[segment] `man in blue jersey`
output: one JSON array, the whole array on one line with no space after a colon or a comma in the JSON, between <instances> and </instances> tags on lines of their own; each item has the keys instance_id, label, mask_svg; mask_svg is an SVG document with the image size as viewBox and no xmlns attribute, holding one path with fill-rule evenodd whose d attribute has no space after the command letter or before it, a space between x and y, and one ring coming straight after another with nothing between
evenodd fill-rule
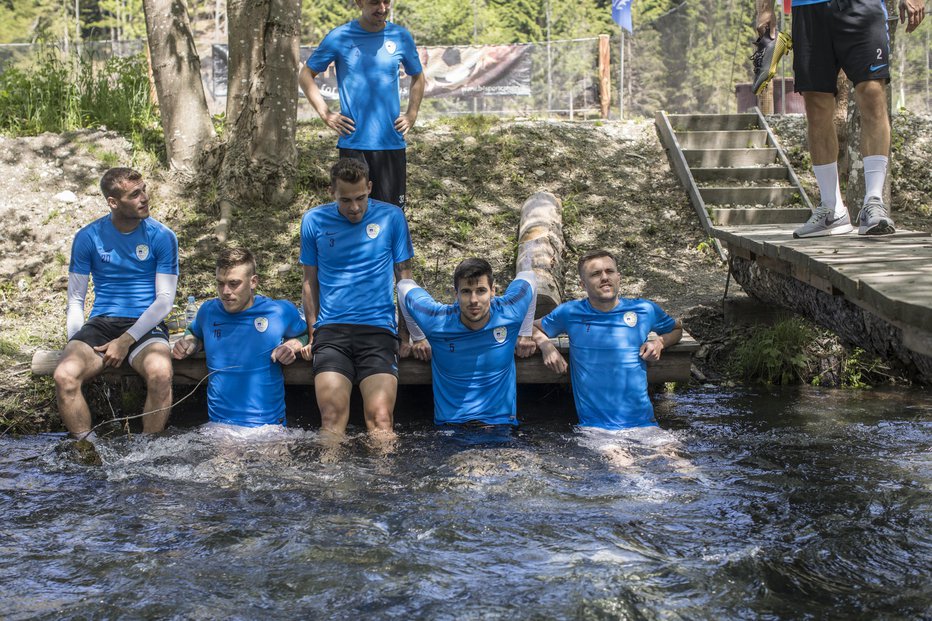
<instances>
[{"instance_id":1,"label":"man in blue jersey","mask_svg":"<svg viewBox=\"0 0 932 621\"><path fill-rule=\"evenodd\" d=\"M324 122L339 134L338 145L341 157L356 157L367 161L373 186L371 198L406 208L406 143L404 137L415 123L425 88L426 81L412 36L406 29L387 21L391 10L391 0L355 0L361 17L330 31L299 72L299 83L308 100ZM339 90L340 113L330 111L315 81L316 77L327 69L331 63L335 63ZM399 65L403 65L411 80L407 110L400 114L399 85Z\"/></svg>"},{"instance_id":2,"label":"man in blue jersey","mask_svg":"<svg viewBox=\"0 0 932 621\"><path fill-rule=\"evenodd\" d=\"M792 0L792 33L794 56L795 91L801 93L805 102L811 160L822 200L807 222L794 231L795 239L844 234L854 230L840 191L837 162L838 146L834 121L838 75L841 68L854 85L856 102L861 115L860 145L864 168L865 194L857 219L858 235L882 235L895 233L895 226L882 199L889 155L891 130L887 109L885 86L890 80L889 40L885 0ZM912 32L924 18L924 0L901 0L899 10L901 22L908 22L905 32ZM772 1L760 0L758 4L758 30L762 37L768 32L776 33Z\"/></svg>"},{"instance_id":3,"label":"man in blue jersey","mask_svg":"<svg viewBox=\"0 0 932 621\"><path fill-rule=\"evenodd\" d=\"M407 353L408 333L405 326L397 327L393 293L395 280L411 279L410 261L414 254L406 220L399 207L370 198L371 185L365 161L344 157L331 168L331 193L334 201L309 210L302 218L300 259L304 272L302 298L311 342L302 350L302 356L313 361L315 391L324 430L341 437L348 423L350 395L354 384L358 384L363 398L365 418L368 431L387 438L392 432L393 412L397 388L398 356ZM429 346L425 341L414 346L420 351Z\"/></svg>"},{"instance_id":4,"label":"man in blue jersey","mask_svg":"<svg viewBox=\"0 0 932 621\"><path fill-rule=\"evenodd\" d=\"M668 315L654 302L642 299L619 299L620 277L614 255L602 249L584 254L578 261L578 270L587 298L563 303L542 319L535 321L535 339L548 369L561 374L567 371L567 362L548 338L564 333L569 336L571 381L580 426L613 429L656 425L647 389L647 362L659 360L663 349L678 342L682 335L681 323ZM649 341L648 334L653 331L660 337Z\"/></svg>"},{"instance_id":5,"label":"man in blue jersey","mask_svg":"<svg viewBox=\"0 0 932 621\"><path fill-rule=\"evenodd\" d=\"M81 391L82 384L109 367L118 367L125 361L143 377L147 385L147 396L144 407L143 432L154 433L164 429L170 414L172 368L167 329L163 321L172 308L178 279L178 248L175 233L149 216L149 199L141 173L128 168L112 168L103 175L100 186L111 213L80 229L73 241L69 271L67 318L68 343L54 374L59 412L65 426L74 436L83 437L92 429L91 413ZM95 299L89 319L84 322L84 306L90 279L93 279Z\"/></svg>"},{"instance_id":6,"label":"man in blue jersey","mask_svg":"<svg viewBox=\"0 0 932 621\"><path fill-rule=\"evenodd\" d=\"M399 303L415 341L425 338L429 340L435 410L435 423L439 425L471 423L516 426L516 371L514 357L520 336L524 342L517 352L522 358L531 355L536 349L531 337L536 297L534 271L521 271L502 296L494 296L493 272L490 264L483 259L471 258L461 262L454 271L453 278L457 301L453 304L440 304L412 280L402 280L398 285Z\"/></svg>"},{"instance_id":7,"label":"man in blue jersey","mask_svg":"<svg viewBox=\"0 0 932 621\"><path fill-rule=\"evenodd\" d=\"M221 251L216 261L216 277L218 297L203 304L182 339L176 341L172 352L175 359L183 359L203 348L206 354L208 370L211 374L208 380L208 414L212 422L249 427L285 424L284 382L281 365L291 364L305 343L307 325L292 302L271 299L255 293L258 283L255 258L248 249L229 248Z\"/></svg>"}]
</instances>

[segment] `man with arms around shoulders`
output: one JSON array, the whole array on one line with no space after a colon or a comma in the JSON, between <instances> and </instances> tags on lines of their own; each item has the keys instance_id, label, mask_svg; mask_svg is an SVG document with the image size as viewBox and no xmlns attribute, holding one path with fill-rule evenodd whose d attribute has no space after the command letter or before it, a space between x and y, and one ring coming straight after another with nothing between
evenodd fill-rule
<instances>
[{"instance_id":1,"label":"man with arms around shoulders","mask_svg":"<svg viewBox=\"0 0 932 621\"><path fill-rule=\"evenodd\" d=\"M112 168L102 176L100 186L111 212L78 231L73 242L69 272L67 319L68 344L54 374L59 411L64 424L72 435L84 439L92 429L91 413L81 391L82 384L109 368L117 368L125 361L147 382L147 396L144 407L143 430L147 434L162 431L168 422L172 398L172 367L167 328L163 321L172 308L178 280L178 248L176 236L169 228L149 217L149 197L141 173L128 168ZM94 284L95 299L88 321L84 322L84 305L91 278Z\"/></svg>"},{"instance_id":2,"label":"man with arms around shoulders","mask_svg":"<svg viewBox=\"0 0 932 621\"><path fill-rule=\"evenodd\" d=\"M313 361L315 394L321 414L323 431L342 436L348 423L350 398L353 385L358 384L363 398L366 425L370 433L386 438L392 435L393 413L397 389L398 357L409 351L407 327L397 327L394 300L394 282L412 278L410 262L414 254L406 220L399 207L369 198L371 186L365 161L344 157L331 168L331 193L334 201L309 210L302 218L300 259L304 272L302 298L311 342L302 350L302 356ZM414 346L421 356L428 343L422 341Z\"/></svg>"},{"instance_id":3,"label":"man with arms around shoulders","mask_svg":"<svg viewBox=\"0 0 932 621\"><path fill-rule=\"evenodd\" d=\"M457 301L453 304L440 304L412 280L398 282L398 300L414 340L427 339L432 347L426 351L431 360L436 425L469 424L517 426L515 353L522 357L530 356L536 349L531 335L536 302L536 282L533 271L520 271L502 296L495 296L492 266L484 259L470 258L461 262L454 271L453 278Z\"/></svg>"},{"instance_id":4,"label":"man with arms around shoulders","mask_svg":"<svg viewBox=\"0 0 932 621\"><path fill-rule=\"evenodd\" d=\"M834 123L836 87L840 68L853 83L856 103L861 115L861 131L860 144L864 170L865 194L857 219L858 235L884 235L895 233L894 223L882 199L891 141L891 132L885 87L890 80L890 51L885 0L792 0L792 24L794 87L804 98L808 129L808 140L813 170L820 192L820 203L807 222L794 231L794 239L845 234L854 229L841 194L838 171L838 145ZM900 21L907 24L907 34L918 27L924 16L924 0L901 0L899 7ZM776 36L776 23L772 0L757 0L757 30L761 36Z\"/></svg>"},{"instance_id":5,"label":"man with arms around shoulders","mask_svg":"<svg viewBox=\"0 0 932 621\"><path fill-rule=\"evenodd\" d=\"M338 145L341 157L354 157L366 160L373 185L372 198L406 208L406 147L405 136L415 123L425 88L426 81L412 36L406 29L387 21L391 10L391 0L354 0L361 13L359 18L330 31L299 72L299 84L308 100L324 122L339 134ZM341 113L330 111L314 79L335 62L338 83ZM399 86L399 65L403 65L411 79L408 107L404 114L400 113Z\"/></svg>"},{"instance_id":6,"label":"man with arms around shoulders","mask_svg":"<svg viewBox=\"0 0 932 621\"><path fill-rule=\"evenodd\" d=\"M573 392L580 426L613 430L656 425L647 389L647 362L659 360L663 349L679 342L682 335L681 323L668 315L653 301L642 299L619 299L620 277L614 255L604 250L597 250L585 254L578 260L578 270L587 298L563 303L546 316L534 322L534 336L547 367L561 375L570 367ZM571 361L569 365L549 339L563 333L569 336ZM657 339L647 340L651 330L659 335Z\"/></svg>"},{"instance_id":7,"label":"man with arms around shoulders","mask_svg":"<svg viewBox=\"0 0 932 621\"><path fill-rule=\"evenodd\" d=\"M172 352L175 359L183 359L204 348L210 373L208 388L208 411L211 422L247 427L258 427L266 425L285 425L284 380L281 365L291 364L306 342L307 326L292 302L271 299L255 293L258 283L255 258L248 249L228 248L221 251L216 261L216 277L218 297L203 304L182 339L176 341Z\"/></svg>"}]
</instances>

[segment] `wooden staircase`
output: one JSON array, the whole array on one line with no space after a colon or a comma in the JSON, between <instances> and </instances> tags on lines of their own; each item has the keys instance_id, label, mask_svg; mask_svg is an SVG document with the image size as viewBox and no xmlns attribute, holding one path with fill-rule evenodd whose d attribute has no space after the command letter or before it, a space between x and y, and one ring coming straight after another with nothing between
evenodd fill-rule
<instances>
[{"instance_id":1,"label":"wooden staircase","mask_svg":"<svg viewBox=\"0 0 932 621\"><path fill-rule=\"evenodd\" d=\"M811 215L812 205L763 115L756 109L751 113L724 115L702 114L669 115L662 111L657 113L655 121L660 139L666 150L673 169L686 189L705 229L711 236L711 228L721 226L802 223Z\"/></svg>"}]
</instances>

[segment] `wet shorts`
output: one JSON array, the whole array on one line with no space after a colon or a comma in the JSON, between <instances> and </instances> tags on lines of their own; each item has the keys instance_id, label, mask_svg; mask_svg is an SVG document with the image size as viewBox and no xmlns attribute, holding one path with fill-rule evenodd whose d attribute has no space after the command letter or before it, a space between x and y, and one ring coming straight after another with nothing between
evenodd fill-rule
<instances>
[{"instance_id":1,"label":"wet shorts","mask_svg":"<svg viewBox=\"0 0 932 621\"><path fill-rule=\"evenodd\" d=\"M83 342L92 347L103 345L119 337L135 324L138 319L132 318L101 316L96 316L89 319L70 339ZM128 354L125 362L131 365L136 355L151 344L162 342L169 347L169 335L167 327L163 321L152 330L144 335L129 347Z\"/></svg>"},{"instance_id":2,"label":"wet shorts","mask_svg":"<svg viewBox=\"0 0 932 621\"><path fill-rule=\"evenodd\" d=\"M854 84L875 79L889 81L889 37L887 29L887 13L883 0L831 0L831 1L792 7L793 64L796 92L821 92L835 94L839 69L843 69L846 75Z\"/></svg>"},{"instance_id":3,"label":"wet shorts","mask_svg":"<svg viewBox=\"0 0 932 621\"><path fill-rule=\"evenodd\" d=\"M399 337L387 329L364 325L336 324L329 324L314 330L312 343L313 371L315 375L322 372L338 372L347 377L353 384L357 384L367 377L377 374L389 374L398 377L398 363Z\"/></svg>"},{"instance_id":4,"label":"wet shorts","mask_svg":"<svg viewBox=\"0 0 932 621\"><path fill-rule=\"evenodd\" d=\"M369 168L369 177L372 184L372 190L370 198L399 206L404 211L406 207L406 149L382 150L360 150L339 148L340 158L353 158L365 160Z\"/></svg>"}]
</instances>

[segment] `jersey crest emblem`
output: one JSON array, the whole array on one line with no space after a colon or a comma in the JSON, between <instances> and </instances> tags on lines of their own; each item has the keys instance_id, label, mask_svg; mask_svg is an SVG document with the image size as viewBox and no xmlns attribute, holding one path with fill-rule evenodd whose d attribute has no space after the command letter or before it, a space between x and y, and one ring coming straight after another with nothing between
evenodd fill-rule
<instances>
[{"instance_id":1,"label":"jersey crest emblem","mask_svg":"<svg viewBox=\"0 0 932 621\"><path fill-rule=\"evenodd\" d=\"M627 311L623 316L623 320L626 325L630 327L635 327L638 322L638 318L636 313L632 311Z\"/></svg>"},{"instance_id":2,"label":"jersey crest emblem","mask_svg":"<svg viewBox=\"0 0 932 621\"><path fill-rule=\"evenodd\" d=\"M268 319L265 317L259 317L254 320L254 324L255 328L258 332L263 333L267 330L268 326Z\"/></svg>"},{"instance_id":3,"label":"jersey crest emblem","mask_svg":"<svg viewBox=\"0 0 932 621\"><path fill-rule=\"evenodd\" d=\"M379 234L381 230L380 225L372 223L374 224L369 224L366 228L366 232L367 236L371 239L375 239Z\"/></svg>"},{"instance_id":4,"label":"jersey crest emblem","mask_svg":"<svg viewBox=\"0 0 932 621\"><path fill-rule=\"evenodd\" d=\"M386 42L385 47L386 51L390 54L394 54L394 53L396 49L396 45L394 41L390 40Z\"/></svg>"},{"instance_id":5,"label":"jersey crest emblem","mask_svg":"<svg viewBox=\"0 0 932 621\"><path fill-rule=\"evenodd\" d=\"M506 340L507 336L507 327L503 326L499 326L501 327L496 327L493 331L493 335L497 343L502 343Z\"/></svg>"},{"instance_id":6,"label":"jersey crest emblem","mask_svg":"<svg viewBox=\"0 0 932 621\"><path fill-rule=\"evenodd\" d=\"M150 251L148 246L144 244L141 244L136 246L135 253L138 260L142 261L146 260L149 256Z\"/></svg>"}]
</instances>

